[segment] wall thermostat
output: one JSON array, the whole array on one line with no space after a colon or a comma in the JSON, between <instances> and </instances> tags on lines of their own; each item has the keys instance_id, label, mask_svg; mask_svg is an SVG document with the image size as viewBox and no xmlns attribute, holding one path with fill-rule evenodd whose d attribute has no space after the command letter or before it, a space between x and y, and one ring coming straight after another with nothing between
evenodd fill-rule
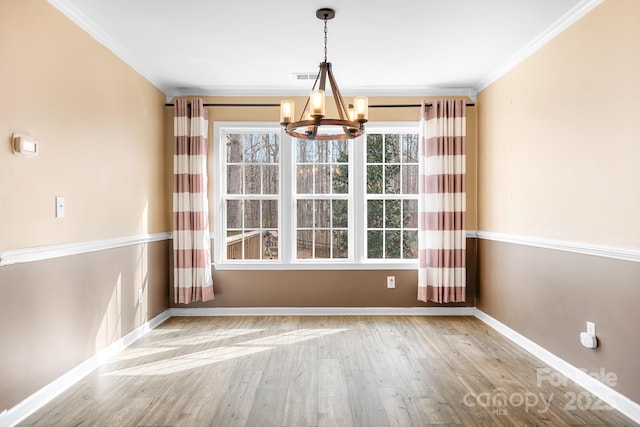
<instances>
[{"instance_id":1,"label":"wall thermostat","mask_svg":"<svg viewBox=\"0 0 640 427\"><path fill-rule=\"evenodd\" d=\"M14 154L24 157L34 157L38 155L39 149L39 142L27 135L19 134L12 134L12 147Z\"/></svg>"}]
</instances>

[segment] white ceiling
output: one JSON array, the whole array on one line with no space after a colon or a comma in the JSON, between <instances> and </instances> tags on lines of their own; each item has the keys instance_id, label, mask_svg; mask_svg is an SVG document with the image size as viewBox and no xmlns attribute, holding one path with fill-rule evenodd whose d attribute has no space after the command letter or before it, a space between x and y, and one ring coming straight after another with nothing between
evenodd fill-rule
<instances>
[{"instance_id":1,"label":"white ceiling","mask_svg":"<svg viewBox=\"0 0 640 427\"><path fill-rule=\"evenodd\" d=\"M315 17L315 10L326 6L336 10L336 18L328 22L328 58L343 94L384 95L473 95L596 6L601 0L344 0L226 0L49 0L51 3L163 91L169 97L177 95L302 95L309 91L313 81L298 81L294 73L316 73L323 58L323 22Z\"/></svg>"}]
</instances>

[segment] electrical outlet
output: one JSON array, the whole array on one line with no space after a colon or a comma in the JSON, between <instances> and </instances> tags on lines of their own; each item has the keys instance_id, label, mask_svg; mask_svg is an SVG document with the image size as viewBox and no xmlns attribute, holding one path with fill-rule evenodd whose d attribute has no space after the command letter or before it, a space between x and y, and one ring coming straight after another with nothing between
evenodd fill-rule
<instances>
[{"instance_id":1,"label":"electrical outlet","mask_svg":"<svg viewBox=\"0 0 640 427\"><path fill-rule=\"evenodd\" d=\"M587 334L594 337L596 336L596 328L595 323L588 321L587 322Z\"/></svg>"},{"instance_id":2,"label":"electrical outlet","mask_svg":"<svg viewBox=\"0 0 640 427\"><path fill-rule=\"evenodd\" d=\"M387 276L387 288L395 288L395 276Z\"/></svg>"},{"instance_id":3,"label":"electrical outlet","mask_svg":"<svg viewBox=\"0 0 640 427\"><path fill-rule=\"evenodd\" d=\"M143 294L143 289L141 288L139 289L138 290L138 303L142 302Z\"/></svg>"}]
</instances>

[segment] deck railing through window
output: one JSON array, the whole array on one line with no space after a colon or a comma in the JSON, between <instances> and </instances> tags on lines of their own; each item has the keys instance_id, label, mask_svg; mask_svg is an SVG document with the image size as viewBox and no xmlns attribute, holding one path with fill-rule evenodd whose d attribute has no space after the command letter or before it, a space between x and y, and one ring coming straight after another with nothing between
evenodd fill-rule
<instances>
[{"instance_id":1,"label":"deck railing through window","mask_svg":"<svg viewBox=\"0 0 640 427\"><path fill-rule=\"evenodd\" d=\"M227 255L227 259L231 260L236 259L267 259L277 257L277 239L269 239L269 246L264 248L264 252L262 252L263 246L261 237L262 233L260 230L256 230L242 234L242 233L226 237ZM244 256L243 258L242 247L244 243Z\"/></svg>"}]
</instances>

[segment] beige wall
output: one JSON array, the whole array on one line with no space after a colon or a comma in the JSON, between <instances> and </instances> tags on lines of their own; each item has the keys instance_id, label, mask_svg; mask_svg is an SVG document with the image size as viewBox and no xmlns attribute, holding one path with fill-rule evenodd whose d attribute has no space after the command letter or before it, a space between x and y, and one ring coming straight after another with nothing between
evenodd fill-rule
<instances>
[{"instance_id":1,"label":"beige wall","mask_svg":"<svg viewBox=\"0 0 640 427\"><path fill-rule=\"evenodd\" d=\"M0 6L0 143L0 251L37 246L166 231L165 191L164 185L163 116L165 98L162 93L45 1L41 0L3 1ZM39 141L41 152L37 158L25 159L12 154L10 140L12 133L26 133ZM55 196L64 196L66 201L66 218L55 219Z\"/></svg>"},{"instance_id":2,"label":"beige wall","mask_svg":"<svg viewBox=\"0 0 640 427\"><path fill-rule=\"evenodd\" d=\"M226 270L214 272L216 299L207 303L189 305L195 307L393 307L435 306L417 301L417 271L404 270L296 271L276 270L260 271ZM467 229L474 230L476 226L476 162L477 144L476 107L467 107ZM211 123L218 121L260 121L279 122L279 107L210 107L209 112L210 127L209 148L212 153L214 142ZM369 113L369 122L394 122L413 121L417 123L419 119L419 108L370 108ZM473 306L475 301L476 281L476 260L475 239L468 239L468 255L467 302L458 306ZM282 97L204 97L205 103L245 103L278 104ZM419 104L422 99L428 101L434 99L427 97L369 97L369 105ZM172 169L172 123L173 107L167 107L165 113L167 171ZM213 183L217 176L213 168L214 160L209 156L209 199L213 201ZM396 290L386 290L386 275L396 275ZM294 98L297 108L304 106L305 98ZM166 184L171 192L172 178L169 174L166 178ZM172 210L171 202L168 198L167 209Z\"/></svg>"},{"instance_id":3,"label":"beige wall","mask_svg":"<svg viewBox=\"0 0 640 427\"><path fill-rule=\"evenodd\" d=\"M169 231L167 221L164 161L164 95L157 89L43 0L3 1L0 8L0 252L37 246ZM161 312L168 307L168 264L169 242L164 241L0 267L0 413L10 408ZM9 137L15 132L28 134L40 141L40 156L29 159L13 156ZM56 220L54 199L59 195L66 197L66 216ZM140 288L144 292L141 302L137 298Z\"/></svg>"},{"instance_id":4,"label":"beige wall","mask_svg":"<svg viewBox=\"0 0 640 427\"><path fill-rule=\"evenodd\" d=\"M522 63L479 94L478 230L640 249L640 168L637 163L640 156L640 102L640 3L636 0L607 0ZM640 403L640 378L636 360L640 350L637 339L640 264L587 255L481 240L479 244L479 285L477 307L577 367L597 372L601 369L619 375L615 389ZM579 344L579 332L586 330L586 320L595 322L600 341L599 349L586 349Z\"/></svg>"},{"instance_id":5,"label":"beige wall","mask_svg":"<svg viewBox=\"0 0 640 427\"><path fill-rule=\"evenodd\" d=\"M637 163L640 158L640 101L640 2L633 0L608 0L562 33L514 69L479 94L478 102L480 138L479 167L479 229L483 230L627 247L640 248L640 168Z\"/></svg>"}]
</instances>

